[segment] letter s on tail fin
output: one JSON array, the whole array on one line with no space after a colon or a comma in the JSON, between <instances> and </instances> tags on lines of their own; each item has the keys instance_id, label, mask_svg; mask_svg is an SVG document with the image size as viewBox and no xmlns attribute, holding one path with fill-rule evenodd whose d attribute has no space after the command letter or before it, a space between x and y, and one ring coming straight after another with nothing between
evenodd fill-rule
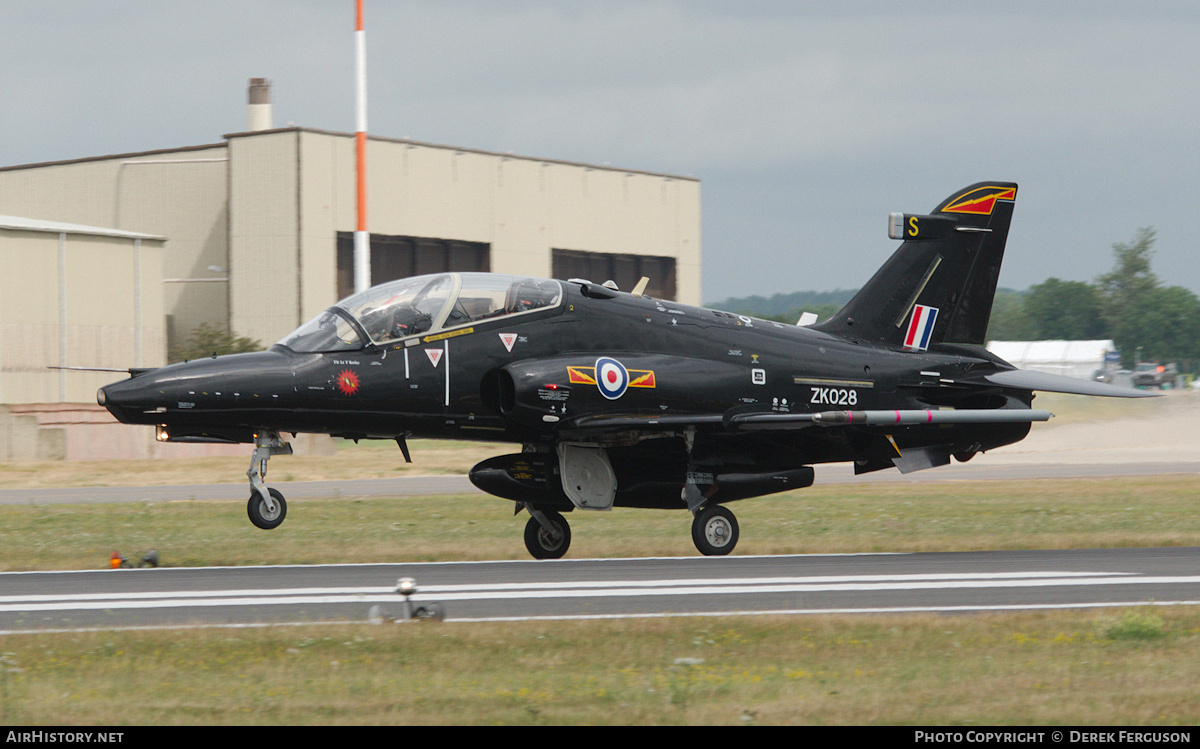
<instances>
[{"instance_id":1,"label":"letter s on tail fin","mask_svg":"<svg viewBox=\"0 0 1200 749\"><path fill-rule=\"evenodd\" d=\"M825 322L811 327L828 333L920 351L940 342L983 345L1003 256L1017 190L1016 183L986 182L969 186L942 202L930 215L892 214L889 219L889 234L905 242L843 309Z\"/></svg>"}]
</instances>

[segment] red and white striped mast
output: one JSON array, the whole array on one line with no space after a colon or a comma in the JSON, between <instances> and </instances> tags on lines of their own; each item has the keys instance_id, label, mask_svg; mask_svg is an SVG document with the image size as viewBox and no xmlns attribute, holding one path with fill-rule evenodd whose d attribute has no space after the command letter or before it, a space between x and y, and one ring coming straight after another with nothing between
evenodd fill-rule
<instances>
[{"instance_id":1,"label":"red and white striped mast","mask_svg":"<svg viewBox=\"0 0 1200 749\"><path fill-rule=\"evenodd\" d=\"M363 0L356 0L356 25L355 36L356 58L356 158L357 180L357 222L354 234L354 292L364 291L370 286L371 272L370 243L366 217L366 161L365 157L367 122L366 87L366 55L365 34L363 24Z\"/></svg>"}]
</instances>

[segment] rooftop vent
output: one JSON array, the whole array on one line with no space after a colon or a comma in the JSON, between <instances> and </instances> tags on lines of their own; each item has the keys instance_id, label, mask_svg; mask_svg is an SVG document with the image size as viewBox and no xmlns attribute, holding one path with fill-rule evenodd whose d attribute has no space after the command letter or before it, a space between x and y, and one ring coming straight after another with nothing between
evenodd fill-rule
<instances>
[{"instance_id":1,"label":"rooftop vent","mask_svg":"<svg viewBox=\"0 0 1200 749\"><path fill-rule=\"evenodd\" d=\"M270 98L270 82L264 78L250 78L249 82L248 97L248 131L268 130L272 128L272 116Z\"/></svg>"}]
</instances>

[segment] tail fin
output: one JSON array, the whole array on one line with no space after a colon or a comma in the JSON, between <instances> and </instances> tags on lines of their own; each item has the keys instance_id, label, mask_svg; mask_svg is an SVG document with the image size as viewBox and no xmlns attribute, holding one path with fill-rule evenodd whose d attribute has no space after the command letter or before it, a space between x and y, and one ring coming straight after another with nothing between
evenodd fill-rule
<instances>
[{"instance_id":1,"label":"tail fin","mask_svg":"<svg viewBox=\"0 0 1200 749\"><path fill-rule=\"evenodd\" d=\"M940 342L983 345L1013 211L1017 188L1016 183L988 182L968 186L941 203L931 215L890 214L889 236L906 240L845 307L828 320L810 327L833 334L919 350Z\"/></svg>"}]
</instances>

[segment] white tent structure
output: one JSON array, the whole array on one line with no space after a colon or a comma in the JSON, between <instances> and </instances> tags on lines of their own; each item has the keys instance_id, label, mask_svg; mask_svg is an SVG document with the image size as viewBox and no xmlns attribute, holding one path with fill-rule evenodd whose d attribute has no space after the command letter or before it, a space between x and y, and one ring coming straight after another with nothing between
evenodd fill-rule
<instances>
[{"instance_id":1,"label":"white tent structure","mask_svg":"<svg viewBox=\"0 0 1200 749\"><path fill-rule=\"evenodd\" d=\"M1096 340L992 341L987 344L987 350L1021 369L1063 375L1090 380L1096 371L1105 367L1105 355L1117 351L1112 339Z\"/></svg>"}]
</instances>

